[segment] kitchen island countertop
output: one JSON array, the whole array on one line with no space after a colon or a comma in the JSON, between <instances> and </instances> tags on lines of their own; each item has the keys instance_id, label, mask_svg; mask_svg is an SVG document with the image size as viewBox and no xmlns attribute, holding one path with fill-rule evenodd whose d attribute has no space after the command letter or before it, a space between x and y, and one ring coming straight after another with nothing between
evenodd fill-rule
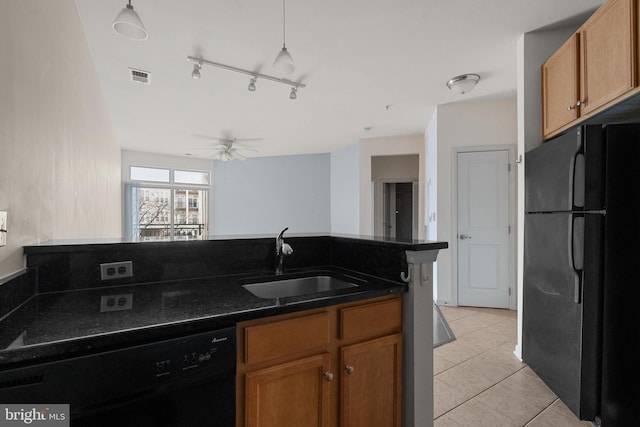
<instances>
[{"instance_id":1,"label":"kitchen island countertop","mask_svg":"<svg viewBox=\"0 0 640 427\"><path fill-rule=\"evenodd\" d=\"M279 299L260 299L241 286L249 277L274 275L266 272L192 279L47 293L33 296L0 322L0 369L31 364L37 362L83 355L92 352L103 351L231 326L240 321L377 297L406 291L406 285L372 276L331 266L294 270L283 276L311 274L345 274L365 281L359 287ZM104 311L103 297L117 298L124 295L133 300L131 309L115 311Z\"/></svg>"}]
</instances>

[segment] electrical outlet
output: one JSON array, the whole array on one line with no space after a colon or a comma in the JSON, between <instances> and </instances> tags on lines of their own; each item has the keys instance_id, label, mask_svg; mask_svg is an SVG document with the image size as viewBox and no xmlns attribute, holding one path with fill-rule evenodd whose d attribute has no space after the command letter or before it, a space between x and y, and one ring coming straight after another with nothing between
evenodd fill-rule
<instances>
[{"instance_id":1,"label":"electrical outlet","mask_svg":"<svg viewBox=\"0 0 640 427\"><path fill-rule=\"evenodd\" d=\"M128 294L102 295L101 297L100 312L108 312L113 311L128 310L132 309L133 301L133 294Z\"/></svg>"},{"instance_id":2,"label":"electrical outlet","mask_svg":"<svg viewBox=\"0 0 640 427\"><path fill-rule=\"evenodd\" d=\"M101 280L108 280L124 278L129 277L133 277L132 262L130 261L125 261L121 262L104 263L100 264Z\"/></svg>"}]
</instances>

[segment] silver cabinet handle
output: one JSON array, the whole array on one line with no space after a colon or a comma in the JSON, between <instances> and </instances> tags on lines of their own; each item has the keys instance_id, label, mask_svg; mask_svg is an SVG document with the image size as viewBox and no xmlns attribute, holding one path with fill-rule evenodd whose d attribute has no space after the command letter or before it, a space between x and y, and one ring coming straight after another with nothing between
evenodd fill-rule
<instances>
[{"instance_id":1,"label":"silver cabinet handle","mask_svg":"<svg viewBox=\"0 0 640 427\"><path fill-rule=\"evenodd\" d=\"M460 240L462 240L471 239L472 237L468 235L462 234L459 235Z\"/></svg>"},{"instance_id":2,"label":"silver cabinet handle","mask_svg":"<svg viewBox=\"0 0 640 427\"><path fill-rule=\"evenodd\" d=\"M584 103L583 101L579 100L578 100L575 105L567 107L567 110L570 111L578 107Z\"/></svg>"},{"instance_id":3,"label":"silver cabinet handle","mask_svg":"<svg viewBox=\"0 0 640 427\"><path fill-rule=\"evenodd\" d=\"M349 374L353 374L354 370L354 367L350 365L346 365L345 368L346 372Z\"/></svg>"},{"instance_id":4,"label":"silver cabinet handle","mask_svg":"<svg viewBox=\"0 0 640 427\"><path fill-rule=\"evenodd\" d=\"M333 375L331 372L326 372L325 371L324 376L327 381L332 381L334 376Z\"/></svg>"}]
</instances>

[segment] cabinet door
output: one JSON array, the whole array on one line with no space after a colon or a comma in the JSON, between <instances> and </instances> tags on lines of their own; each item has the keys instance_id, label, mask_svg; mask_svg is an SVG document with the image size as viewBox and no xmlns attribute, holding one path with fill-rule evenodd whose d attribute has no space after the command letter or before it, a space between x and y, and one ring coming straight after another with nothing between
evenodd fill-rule
<instances>
[{"instance_id":1,"label":"cabinet door","mask_svg":"<svg viewBox=\"0 0 640 427\"><path fill-rule=\"evenodd\" d=\"M342 365L341 380L341 427L402 427L402 334L397 334L349 346L343 348L341 356Z\"/></svg>"},{"instance_id":2,"label":"cabinet door","mask_svg":"<svg viewBox=\"0 0 640 427\"><path fill-rule=\"evenodd\" d=\"M579 69L578 60L578 36L574 34L571 38L564 43L542 66L542 88L543 134L545 138L553 132L570 123L578 118L578 109L576 105L579 97L578 82Z\"/></svg>"},{"instance_id":3,"label":"cabinet door","mask_svg":"<svg viewBox=\"0 0 640 427\"><path fill-rule=\"evenodd\" d=\"M326 375L330 372L331 358L329 353L323 354L263 369L246 374L245 407L246 427L281 427L285 426L308 427L329 427L330 383L333 375Z\"/></svg>"},{"instance_id":4,"label":"cabinet door","mask_svg":"<svg viewBox=\"0 0 640 427\"><path fill-rule=\"evenodd\" d=\"M597 11L583 26L580 31L581 57L581 114L588 114L634 88L635 82L636 53L635 48L635 0L610 0Z\"/></svg>"}]
</instances>

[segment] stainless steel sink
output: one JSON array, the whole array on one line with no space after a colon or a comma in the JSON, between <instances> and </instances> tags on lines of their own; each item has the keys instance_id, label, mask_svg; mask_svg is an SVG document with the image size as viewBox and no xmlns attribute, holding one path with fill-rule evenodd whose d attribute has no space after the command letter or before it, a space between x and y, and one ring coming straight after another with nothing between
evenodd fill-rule
<instances>
[{"instance_id":1,"label":"stainless steel sink","mask_svg":"<svg viewBox=\"0 0 640 427\"><path fill-rule=\"evenodd\" d=\"M318 275L318 276L295 278L247 284L243 285L243 287L259 298L270 298L268 299L299 296L316 293L336 290L355 287L359 286L338 278L326 275Z\"/></svg>"}]
</instances>

